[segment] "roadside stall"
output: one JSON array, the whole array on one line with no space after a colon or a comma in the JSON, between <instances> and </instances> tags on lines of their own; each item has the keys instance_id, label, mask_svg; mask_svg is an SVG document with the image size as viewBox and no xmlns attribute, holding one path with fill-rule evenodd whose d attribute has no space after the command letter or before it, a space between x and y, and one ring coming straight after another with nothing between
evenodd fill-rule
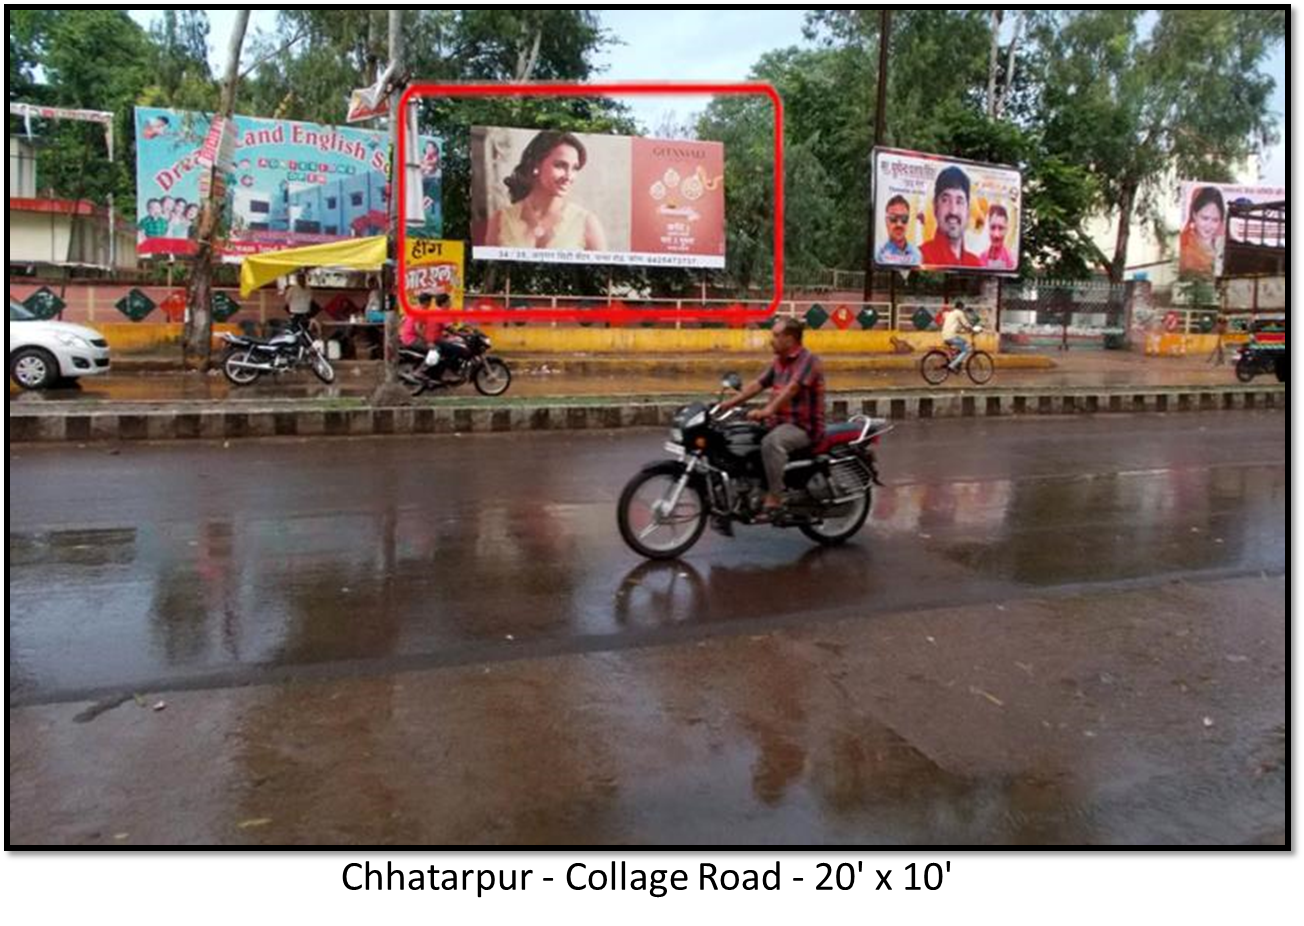
<instances>
[{"instance_id":1,"label":"roadside stall","mask_svg":"<svg viewBox=\"0 0 1304 926\"><path fill-rule=\"evenodd\" d=\"M247 296L259 288L277 282L282 283L296 273L304 273L313 296L314 324L319 326L330 359L373 359L382 356L384 323L382 275L387 253L385 236L373 236L257 254L243 258L240 271L241 295Z\"/></svg>"}]
</instances>

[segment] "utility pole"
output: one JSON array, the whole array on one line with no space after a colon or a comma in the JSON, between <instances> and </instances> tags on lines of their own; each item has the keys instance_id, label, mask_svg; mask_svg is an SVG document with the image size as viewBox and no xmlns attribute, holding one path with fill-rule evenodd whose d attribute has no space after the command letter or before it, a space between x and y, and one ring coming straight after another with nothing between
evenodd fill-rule
<instances>
[{"instance_id":1,"label":"utility pole","mask_svg":"<svg viewBox=\"0 0 1304 926\"><path fill-rule=\"evenodd\" d=\"M879 98L874 109L874 147L882 145L888 122L888 39L892 24L892 10L879 9ZM875 226L874 203L874 159L870 158L870 204L867 211L870 219L865 248L865 302L874 300L874 230Z\"/></svg>"}]
</instances>

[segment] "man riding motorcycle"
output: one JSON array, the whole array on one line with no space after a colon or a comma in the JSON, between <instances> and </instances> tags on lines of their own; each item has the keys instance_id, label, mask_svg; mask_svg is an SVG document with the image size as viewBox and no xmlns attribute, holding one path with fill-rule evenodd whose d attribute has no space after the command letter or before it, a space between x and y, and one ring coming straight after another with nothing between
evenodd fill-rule
<instances>
[{"instance_id":1,"label":"man riding motorcycle","mask_svg":"<svg viewBox=\"0 0 1304 926\"><path fill-rule=\"evenodd\" d=\"M439 383L445 371L453 371L468 352L464 341L444 322L417 318L411 315L405 315L400 332L400 342L405 348L426 351L427 358L416 371L416 375L427 377ZM446 311L451 303L449 294L441 292L433 297L428 293L421 293L417 300L420 307L426 311L437 310ZM429 366L429 353L432 347L438 350L438 360L433 366Z\"/></svg>"},{"instance_id":2,"label":"man riding motorcycle","mask_svg":"<svg viewBox=\"0 0 1304 926\"><path fill-rule=\"evenodd\" d=\"M798 319L786 317L775 320L772 332L772 347L775 359L767 370L733 397L720 404L719 411L724 412L743 403L767 389L772 393L765 406L747 413L750 420L764 422L770 429L761 445L768 490L763 503L763 514L772 520L783 507L784 471L792 452L817 444L823 438L825 429L825 386L820 359L802 345L804 327Z\"/></svg>"}]
</instances>

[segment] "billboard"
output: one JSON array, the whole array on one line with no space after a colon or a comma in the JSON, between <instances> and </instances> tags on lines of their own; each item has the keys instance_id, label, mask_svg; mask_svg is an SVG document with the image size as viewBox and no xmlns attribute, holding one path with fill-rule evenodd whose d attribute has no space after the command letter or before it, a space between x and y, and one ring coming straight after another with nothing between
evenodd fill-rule
<instances>
[{"instance_id":1,"label":"billboard","mask_svg":"<svg viewBox=\"0 0 1304 926\"><path fill-rule=\"evenodd\" d=\"M887 148L873 149L873 193L874 265L884 269L958 270L977 273L1012 274L1018 271L1020 252L1021 176L1016 168Z\"/></svg>"},{"instance_id":2,"label":"billboard","mask_svg":"<svg viewBox=\"0 0 1304 926\"><path fill-rule=\"evenodd\" d=\"M137 106L135 116L137 161L137 250L140 255L194 254L205 164L216 161L227 169L216 185L224 191L226 236L218 247L226 259L238 260L242 255L385 233L388 227L388 135L382 132L293 121L234 116L225 130L212 131L210 114ZM426 232L439 235L439 185L442 149L436 139L423 135L421 143ZM229 149L218 157L217 145Z\"/></svg>"},{"instance_id":3,"label":"billboard","mask_svg":"<svg viewBox=\"0 0 1304 926\"><path fill-rule=\"evenodd\" d=\"M647 266L724 268L725 262L724 147L720 143L489 127L472 127L472 255L474 259Z\"/></svg>"},{"instance_id":4,"label":"billboard","mask_svg":"<svg viewBox=\"0 0 1304 926\"><path fill-rule=\"evenodd\" d=\"M439 240L416 237L409 237L405 243L405 259L403 277L403 289L408 304L416 304L421 294L428 293L433 296L446 292L450 298L450 309L462 310L465 291L464 258L464 245L462 241Z\"/></svg>"},{"instance_id":5,"label":"billboard","mask_svg":"<svg viewBox=\"0 0 1304 926\"><path fill-rule=\"evenodd\" d=\"M1179 276L1210 278L1222 275L1223 258L1228 236L1234 242L1259 244L1285 248L1284 225L1276 226L1242 218L1229 219L1230 206L1285 201L1284 187L1211 183L1183 181L1181 185L1181 231L1179 239ZM1265 231L1274 237L1264 238Z\"/></svg>"}]
</instances>

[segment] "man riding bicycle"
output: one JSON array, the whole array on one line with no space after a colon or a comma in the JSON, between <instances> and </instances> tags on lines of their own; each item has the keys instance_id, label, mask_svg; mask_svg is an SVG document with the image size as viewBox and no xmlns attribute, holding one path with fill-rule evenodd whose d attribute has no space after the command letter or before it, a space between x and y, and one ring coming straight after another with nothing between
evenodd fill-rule
<instances>
[{"instance_id":1,"label":"man riding bicycle","mask_svg":"<svg viewBox=\"0 0 1304 926\"><path fill-rule=\"evenodd\" d=\"M948 365L953 372L958 372L964 363L973 352L973 348L963 334L975 333L977 324L976 318L972 317L962 301L957 301L952 309L947 312L943 322L942 333L944 343L954 351L956 356Z\"/></svg>"}]
</instances>

